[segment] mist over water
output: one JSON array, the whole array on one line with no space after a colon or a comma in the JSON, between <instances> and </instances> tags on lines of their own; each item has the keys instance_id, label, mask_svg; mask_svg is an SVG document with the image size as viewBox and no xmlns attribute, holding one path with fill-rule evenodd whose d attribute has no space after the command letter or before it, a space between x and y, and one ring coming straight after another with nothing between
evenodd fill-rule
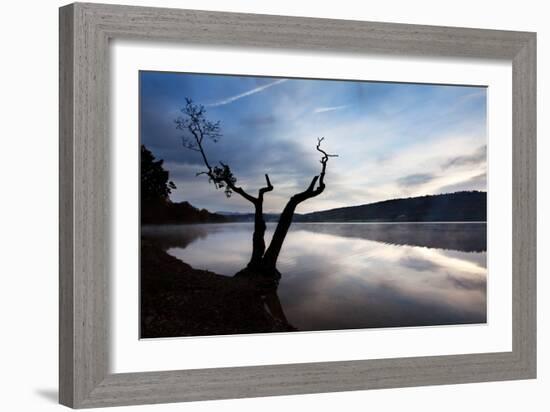
<instances>
[{"instance_id":1,"label":"mist over water","mask_svg":"<svg viewBox=\"0 0 550 412\"><path fill-rule=\"evenodd\" d=\"M278 268L282 275L278 290L278 295L287 318L293 326L302 331L407 326L477 323L486 323L486 223L294 223L285 241L278 263ZM220 224L142 226L142 236L154 242L173 256L198 269L205 269L226 276L232 276L246 265L250 257L253 225L249 223L226 223ZM269 244L275 224L268 224L265 243Z\"/></svg>"}]
</instances>

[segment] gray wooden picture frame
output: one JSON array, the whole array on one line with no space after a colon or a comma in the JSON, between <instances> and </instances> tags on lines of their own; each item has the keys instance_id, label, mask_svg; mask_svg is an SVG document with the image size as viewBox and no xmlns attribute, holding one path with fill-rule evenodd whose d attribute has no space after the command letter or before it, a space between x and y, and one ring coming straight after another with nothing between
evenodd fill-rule
<instances>
[{"instance_id":1,"label":"gray wooden picture frame","mask_svg":"<svg viewBox=\"0 0 550 412\"><path fill-rule=\"evenodd\" d=\"M60 274L59 397L62 404L77 408L297 394L382 388L536 378L536 33L349 21L324 19L76 3L60 8ZM509 352L225 368L116 374L109 374L108 318L109 294L108 273L109 251L108 225L109 145L109 40L118 38L181 42L203 45L221 45L362 53L402 54L467 58L492 58L512 61L513 70L513 350Z\"/></svg>"}]
</instances>

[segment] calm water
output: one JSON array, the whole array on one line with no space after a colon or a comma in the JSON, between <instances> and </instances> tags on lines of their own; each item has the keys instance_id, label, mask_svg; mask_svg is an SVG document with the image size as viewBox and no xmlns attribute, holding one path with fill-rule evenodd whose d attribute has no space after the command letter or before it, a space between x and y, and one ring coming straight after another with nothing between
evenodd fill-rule
<instances>
[{"instance_id":1,"label":"calm water","mask_svg":"<svg viewBox=\"0 0 550 412\"><path fill-rule=\"evenodd\" d=\"M425 223L421 224L339 223L294 223L286 239L277 266L282 275L278 291L278 295L288 321L299 330L317 330L472 323L486 323L486 225L482 223ZM209 270L230 277L246 265L250 257L252 228L252 223L157 226L142 227L142 235L155 241L169 253L196 268ZM268 245L275 225L269 223L265 241Z\"/></svg>"}]
</instances>

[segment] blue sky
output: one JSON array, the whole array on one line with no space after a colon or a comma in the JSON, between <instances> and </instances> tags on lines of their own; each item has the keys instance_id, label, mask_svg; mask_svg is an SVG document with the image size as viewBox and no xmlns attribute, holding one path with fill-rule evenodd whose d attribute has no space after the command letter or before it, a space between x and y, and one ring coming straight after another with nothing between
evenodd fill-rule
<instances>
[{"instance_id":1,"label":"blue sky","mask_svg":"<svg viewBox=\"0 0 550 412\"><path fill-rule=\"evenodd\" d=\"M171 197L175 201L187 200L195 206L213 211L251 211L251 205L237 195L227 199L221 190L215 190L204 175L196 177L196 172L203 170L199 153L185 149L181 143L182 132L176 129L174 121L179 115L187 97L205 106L209 120L220 121L223 135L219 142L207 142L205 149L212 164L222 161L230 166L241 187L255 195L264 182L264 174L268 173L275 189L266 196L264 208L268 212L280 212L291 195L305 189L311 180L320 171L319 154L315 149L318 137L325 137L323 147L331 153L337 153L339 157L330 159L325 180L327 187L322 195L301 204L298 213L367 203L394 198L468 190L486 190L486 88L476 87L328 80L295 79L154 72L140 72L140 126L141 140L157 158L164 159L166 168L177 187Z\"/></svg>"}]
</instances>

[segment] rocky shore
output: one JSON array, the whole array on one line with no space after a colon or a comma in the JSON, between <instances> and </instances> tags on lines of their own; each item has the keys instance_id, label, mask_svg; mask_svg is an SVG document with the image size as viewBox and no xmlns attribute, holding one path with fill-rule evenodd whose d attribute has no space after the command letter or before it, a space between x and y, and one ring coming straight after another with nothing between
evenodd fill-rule
<instances>
[{"instance_id":1,"label":"rocky shore","mask_svg":"<svg viewBox=\"0 0 550 412\"><path fill-rule=\"evenodd\" d=\"M228 277L211 272L197 269L169 255L150 241L142 240L141 251L141 277L140 281L141 297L141 338L150 338L257 333L290 331L295 329L273 311L269 310L269 303L274 297L265 294L271 288L261 280L238 277Z\"/></svg>"}]
</instances>

